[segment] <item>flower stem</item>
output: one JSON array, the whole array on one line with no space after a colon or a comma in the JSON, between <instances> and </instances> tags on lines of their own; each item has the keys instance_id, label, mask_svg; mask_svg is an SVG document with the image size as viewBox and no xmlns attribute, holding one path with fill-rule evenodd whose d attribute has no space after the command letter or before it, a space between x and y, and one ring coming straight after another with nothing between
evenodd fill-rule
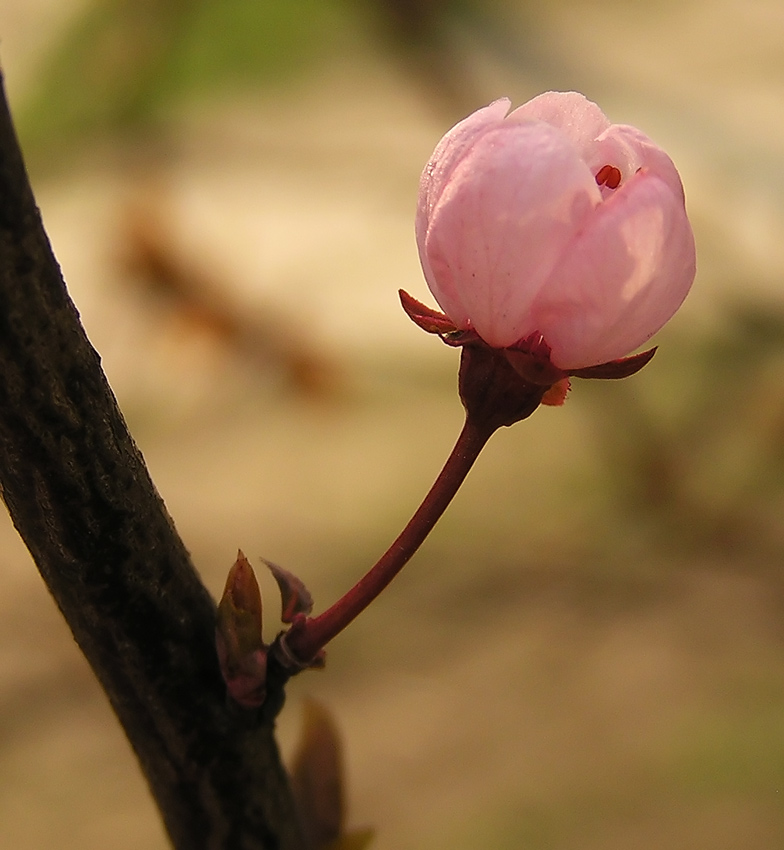
<instances>
[{"instance_id":1,"label":"flower stem","mask_svg":"<svg viewBox=\"0 0 784 850\"><path fill-rule=\"evenodd\" d=\"M285 636L285 653L305 663L316 656L319 651L363 611L388 585L415 553L445 511L496 427L468 416L460 434L441 472L422 503L400 534L378 561L347 593L321 614L294 625Z\"/></svg>"}]
</instances>

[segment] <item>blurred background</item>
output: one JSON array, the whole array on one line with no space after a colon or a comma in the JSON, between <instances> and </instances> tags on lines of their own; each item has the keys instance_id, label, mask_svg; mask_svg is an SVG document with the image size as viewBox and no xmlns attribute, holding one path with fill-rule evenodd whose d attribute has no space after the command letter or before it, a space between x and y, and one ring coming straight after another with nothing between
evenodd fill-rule
<instances>
[{"instance_id":1,"label":"blurred background","mask_svg":"<svg viewBox=\"0 0 784 850\"><path fill-rule=\"evenodd\" d=\"M504 94L518 104L547 89L577 89L598 102L613 121L638 125L672 155L683 177L700 253L698 280L684 308L659 337L657 358L640 375L623 382L576 382L567 403L496 435L433 536L380 601L330 647L328 669L293 681L280 723L284 752L295 746L303 697L314 696L332 709L345 739L350 825L376 827L375 850L575 850L746 850L784 847L784 191L784 6L777 0L702 0L513 2L509 0L4 0L0 6L0 60L43 217L76 304L155 480L210 590L218 595L238 549L276 561L307 581L320 611L353 582L394 538L437 474L463 421L455 389L457 353L413 327L397 304L399 286L431 304L418 266L412 228L419 173L441 135L466 113ZM7 518L0 530L0 848L166 848L158 817L120 729ZM268 637L277 631L277 591L263 575Z\"/></svg>"}]
</instances>

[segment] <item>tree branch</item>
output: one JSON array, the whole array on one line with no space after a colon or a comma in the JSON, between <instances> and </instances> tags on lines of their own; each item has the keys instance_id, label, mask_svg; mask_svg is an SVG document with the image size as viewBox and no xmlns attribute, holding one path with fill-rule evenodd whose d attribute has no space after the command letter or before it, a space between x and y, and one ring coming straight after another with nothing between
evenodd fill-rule
<instances>
[{"instance_id":1,"label":"tree branch","mask_svg":"<svg viewBox=\"0 0 784 850\"><path fill-rule=\"evenodd\" d=\"M100 366L99 357L87 340L46 237L28 180L0 80L0 483L6 505L41 574L111 702L133 746L177 850L257 849L300 850L302 843L293 804L273 736L274 704L282 704L282 683L270 708L259 715L242 713L228 705L214 646L215 605L199 578L129 434Z\"/></svg>"}]
</instances>

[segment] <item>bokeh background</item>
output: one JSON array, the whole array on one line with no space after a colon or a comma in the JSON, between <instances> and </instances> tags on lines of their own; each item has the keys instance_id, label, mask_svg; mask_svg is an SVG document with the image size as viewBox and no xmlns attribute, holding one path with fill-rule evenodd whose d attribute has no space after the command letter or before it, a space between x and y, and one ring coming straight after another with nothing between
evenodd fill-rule
<instances>
[{"instance_id":1,"label":"bokeh background","mask_svg":"<svg viewBox=\"0 0 784 850\"><path fill-rule=\"evenodd\" d=\"M457 354L412 326L397 305L399 286L427 301L412 232L419 172L442 133L466 113L503 94L517 104L546 89L577 89L598 102L613 120L639 126L670 152L682 172L699 247L699 275L689 302L657 339L661 350L642 374L623 382L576 382L567 403L496 435L432 538L377 604L331 646L327 670L294 680L280 724L282 747L293 749L305 696L316 697L333 712L344 738L351 825L376 828L375 850L576 850L772 850L784 846L784 9L779 0L557 0L543 4L502 0L5 0L0 5L0 58L42 213L75 302L156 482L208 586L217 596L238 548L277 562L304 578L321 609L351 584L390 542L431 484L463 421L455 389ZM9 521L2 519L0 540L0 848L163 849L167 843L130 748ZM268 634L277 631L276 589L264 575Z\"/></svg>"}]
</instances>

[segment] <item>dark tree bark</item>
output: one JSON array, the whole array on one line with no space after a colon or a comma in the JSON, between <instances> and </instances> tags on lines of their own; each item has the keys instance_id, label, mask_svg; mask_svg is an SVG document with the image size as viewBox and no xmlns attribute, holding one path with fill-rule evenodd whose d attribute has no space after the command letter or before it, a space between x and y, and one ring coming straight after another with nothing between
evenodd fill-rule
<instances>
[{"instance_id":1,"label":"dark tree bark","mask_svg":"<svg viewBox=\"0 0 784 850\"><path fill-rule=\"evenodd\" d=\"M37 210L0 82L0 482L5 503L42 576L110 700L140 761L174 846L180 850L234 849L300 850L302 843L294 806L273 736L274 709L282 703L282 684L272 688L272 702L259 713L242 712L228 704L214 649L215 605L198 576L135 446L65 287Z\"/></svg>"}]
</instances>

